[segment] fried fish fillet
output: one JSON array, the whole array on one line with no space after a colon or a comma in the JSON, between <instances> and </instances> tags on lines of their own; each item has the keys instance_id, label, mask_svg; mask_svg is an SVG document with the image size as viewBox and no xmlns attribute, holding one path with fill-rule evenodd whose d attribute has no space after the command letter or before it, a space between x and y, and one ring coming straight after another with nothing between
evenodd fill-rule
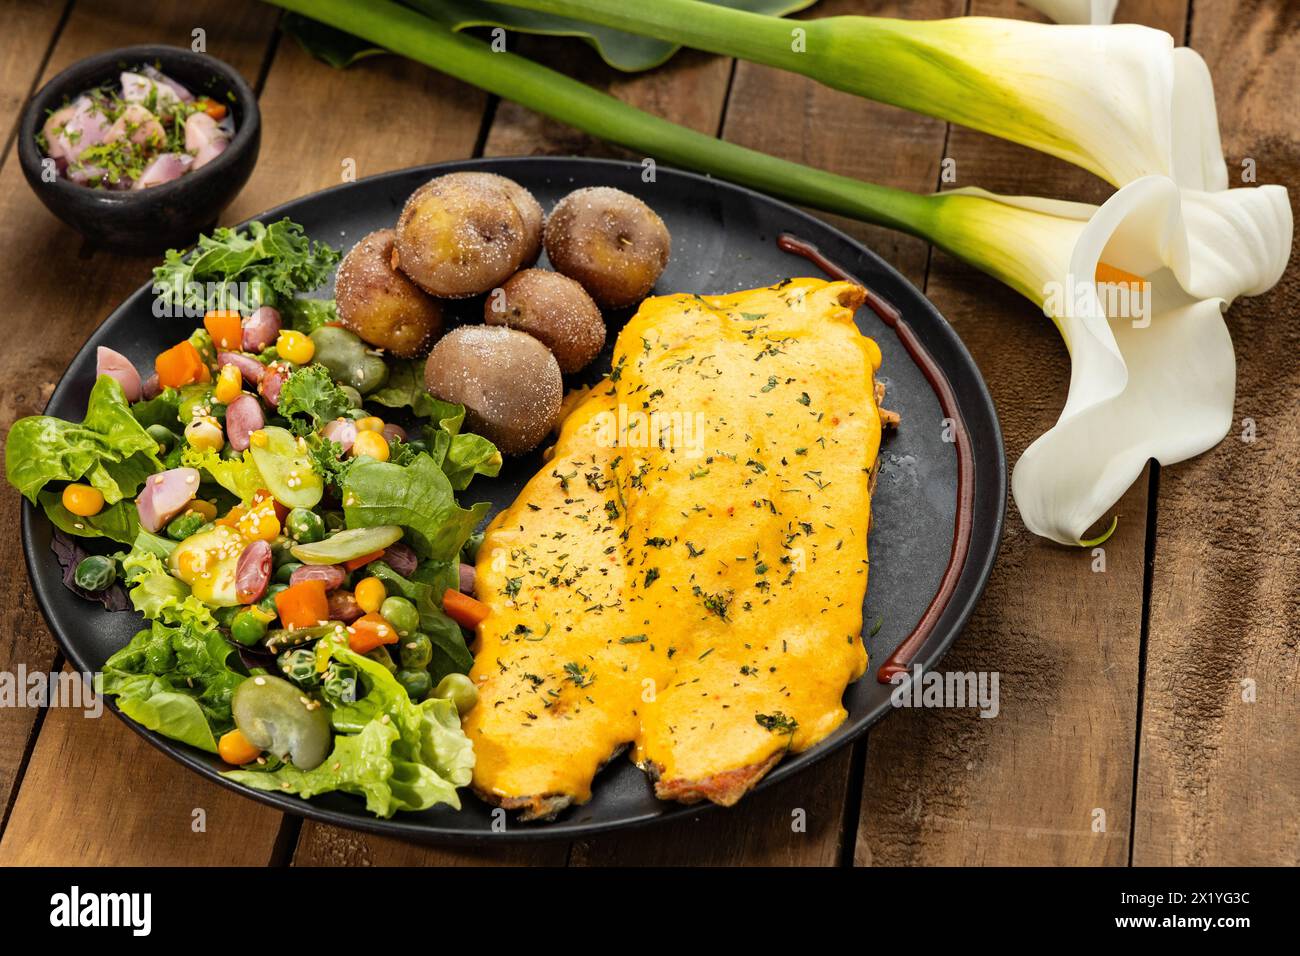
<instances>
[{"instance_id":1,"label":"fried fish fillet","mask_svg":"<svg viewBox=\"0 0 1300 956\"><path fill-rule=\"evenodd\" d=\"M853 325L864 294L855 284L799 278L774 287L721 296L675 295L648 299L617 339L610 378L578 403L564 423L551 460L488 529L477 566L479 596L493 611L480 628L473 672L481 700L465 721L478 755L473 786L488 798L538 817L589 798L592 778L604 763L627 744L663 799L733 804L787 753L815 745L844 720L843 689L866 670L860 611L866 588L870 487L882 430L873 381L880 350Z\"/></svg>"}]
</instances>

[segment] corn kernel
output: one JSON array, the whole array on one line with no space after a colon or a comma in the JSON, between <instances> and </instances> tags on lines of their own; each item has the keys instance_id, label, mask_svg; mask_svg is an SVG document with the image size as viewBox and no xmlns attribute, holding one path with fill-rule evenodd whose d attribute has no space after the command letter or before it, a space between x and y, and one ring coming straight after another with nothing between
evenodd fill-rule
<instances>
[{"instance_id":1,"label":"corn kernel","mask_svg":"<svg viewBox=\"0 0 1300 956\"><path fill-rule=\"evenodd\" d=\"M363 431L358 433L350 451L353 457L368 456L379 461L385 461L389 459L390 451L388 443L380 433L375 431Z\"/></svg>"},{"instance_id":2,"label":"corn kernel","mask_svg":"<svg viewBox=\"0 0 1300 956\"><path fill-rule=\"evenodd\" d=\"M313 341L303 333L292 330L285 330L280 333L276 343L276 348L280 357L297 365L302 365L310 362L314 355L315 349Z\"/></svg>"},{"instance_id":3,"label":"corn kernel","mask_svg":"<svg viewBox=\"0 0 1300 956\"><path fill-rule=\"evenodd\" d=\"M385 586L382 580L373 576L364 579L355 586L354 593L354 598L361 609L367 613L376 613L387 596Z\"/></svg>"},{"instance_id":4,"label":"corn kernel","mask_svg":"<svg viewBox=\"0 0 1300 956\"><path fill-rule=\"evenodd\" d=\"M64 507L73 514L82 517L89 517L98 514L102 509L105 503L103 495L98 489L86 484L75 483L65 486L62 495L62 502Z\"/></svg>"},{"instance_id":5,"label":"corn kernel","mask_svg":"<svg viewBox=\"0 0 1300 956\"><path fill-rule=\"evenodd\" d=\"M238 368L232 364L225 364L220 370L214 390L214 395L217 401L227 405L234 401L242 393L242 376Z\"/></svg>"},{"instance_id":6,"label":"corn kernel","mask_svg":"<svg viewBox=\"0 0 1300 956\"><path fill-rule=\"evenodd\" d=\"M382 432L385 424L382 419L376 416L368 416L357 419L354 424L358 432L369 431L378 432Z\"/></svg>"}]
</instances>

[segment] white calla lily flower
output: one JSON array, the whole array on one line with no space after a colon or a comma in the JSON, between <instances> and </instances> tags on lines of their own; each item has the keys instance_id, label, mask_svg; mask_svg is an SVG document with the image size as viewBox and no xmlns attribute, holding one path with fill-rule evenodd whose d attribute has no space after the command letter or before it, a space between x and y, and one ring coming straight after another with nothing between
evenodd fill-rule
<instances>
[{"instance_id":1,"label":"white calla lily flower","mask_svg":"<svg viewBox=\"0 0 1300 956\"><path fill-rule=\"evenodd\" d=\"M1181 189L1168 177L1150 175L1121 188L1103 206L1021 197L1000 197L977 189L955 190L953 214L966 234L956 250L1040 303L1059 327L1070 351L1072 368L1067 402L1055 426L1030 445L1013 469L1012 490L1024 521L1031 531L1065 544L1088 544L1083 535L1115 504L1152 458L1169 465L1208 450L1220 441L1231 427L1235 382L1235 356L1222 312L1237 296L1261 294L1278 281L1289 258L1293 222L1286 190L1277 185L1209 192Z\"/></svg>"},{"instance_id":2,"label":"white calla lily flower","mask_svg":"<svg viewBox=\"0 0 1300 956\"><path fill-rule=\"evenodd\" d=\"M1110 24L1113 19L1118 0L1022 0L1026 5L1038 10L1058 24Z\"/></svg>"}]
</instances>

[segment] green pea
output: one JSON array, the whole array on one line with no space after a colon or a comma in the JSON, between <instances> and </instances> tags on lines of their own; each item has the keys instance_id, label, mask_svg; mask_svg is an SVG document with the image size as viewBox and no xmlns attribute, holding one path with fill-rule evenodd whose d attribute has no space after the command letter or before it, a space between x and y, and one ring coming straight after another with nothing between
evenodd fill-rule
<instances>
[{"instance_id":1,"label":"green pea","mask_svg":"<svg viewBox=\"0 0 1300 956\"><path fill-rule=\"evenodd\" d=\"M396 595L385 598L380 608L380 613L397 631L400 637L412 634L418 630L420 622L419 613L414 604L408 599Z\"/></svg>"},{"instance_id":2,"label":"green pea","mask_svg":"<svg viewBox=\"0 0 1300 956\"><path fill-rule=\"evenodd\" d=\"M312 510L303 508L294 508L289 513L286 519L285 529L289 537L300 543L308 543L317 542L323 539L326 533L324 520Z\"/></svg>"},{"instance_id":3,"label":"green pea","mask_svg":"<svg viewBox=\"0 0 1300 956\"><path fill-rule=\"evenodd\" d=\"M451 700L456 706L458 713L463 716L476 706L479 696L477 688L472 680L466 675L458 673L452 673L445 676L439 683L432 693L433 697Z\"/></svg>"},{"instance_id":4,"label":"green pea","mask_svg":"<svg viewBox=\"0 0 1300 956\"><path fill-rule=\"evenodd\" d=\"M363 402L361 393L355 388L349 385L343 385L339 388L348 398L354 408L358 409L362 408Z\"/></svg>"},{"instance_id":5,"label":"green pea","mask_svg":"<svg viewBox=\"0 0 1300 956\"><path fill-rule=\"evenodd\" d=\"M155 424L147 427L147 432L159 445L159 455L164 456L174 448L179 440L178 436L164 425Z\"/></svg>"},{"instance_id":6,"label":"green pea","mask_svg":"<svg viewBox=\"0 0 1300 956\"><path fill-rule=\"evenodd\" d=\"M278 583L288 584L291 580L293 572L302 567L302 563L295 561L287 561L274 571L274 575L273 580Z\"/></svg>"},{"instance_id":7,"label":"green pea","mask_svg":"<svg viewBox=\"0 0 1300 956\"><path fill-rule=\"evenodd\" d=\"M174 540L182 541L198 532L201 527L207 523L207 518L195 511L186 511L169 523L166 528L167 535Z\"/></svg>"},{"instance_id":8,"label":"green pea","mask_svg":"<svg viewBox=\"0 0 1300 956\"><path fill-rule=\"evenodd\" d=\"M256 644L266 635L268 624L263 615L248 608L237 613L230 624L230 634L231 638L242 645L249 646Z\"/></svg>"},{"instance_id":9,"label":"green pea","mask_svg":"<svg viewBox=\"0 0 1300 956\"><path fill-rule=\"evenodd\" d=\"M402 638L399 644L400 661L404 669L427 669L432 657L432 643L427 635L417 632Z\"/></svg>"},{"instance_id":10,"label":"green pea","mask_svg":"<svg viewBox=\"0 0 1300 956\"><path fill-rule=\"evenodd\" d=\"M397 671L395 676L397 680L406 690L411 699L417 701L422 699L429 692L432 685L432 677L426 669L416 669L404 668Z\"/></svg>"},{"instance_id":11,"label":"green pea","mask_svg":"<svg viewBox=\"0 0 1300 956\"><path fill-rule=\"evenodd\" d=\"M90 555L80 561L74 572L74 581L78 587L90 592L99 592L108 588L115 582L117 575L115 562L111 559L100 555Z\"/></svg>"}]
</instances>

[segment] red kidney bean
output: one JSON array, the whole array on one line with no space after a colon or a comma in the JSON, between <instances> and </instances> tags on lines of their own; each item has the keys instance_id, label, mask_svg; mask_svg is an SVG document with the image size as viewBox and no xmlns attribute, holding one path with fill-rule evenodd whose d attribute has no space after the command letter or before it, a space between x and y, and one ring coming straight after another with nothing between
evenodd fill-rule
<instances>
[{"instance_id":1,"label":"red kidney bean","mask_svg":"<svg viewBox=\"0 0 1300 956\"><path fill-rule=\"evenodd\" d=\"M277 364L267 366L266 372L258 387L259 391L271 406L278 407L280 390L288 373L285 367Z\"/></svg>"},{"instance_id":2,"label":"red kidney bean","mask_svg":"<svg viewBox=\"0 0 1300 956\"><path fill-rule=\"evenodd\" d=\"M354 444L358 431L353 420L340 418L327 423L322 430L323 437L340 445L342 452L347 453Z\"/></svg>"},{"instance_id":3,"label":"red kidney bean","mask_svg":"<svg viewBox=\"0 0 1300 956\"><path fill-rule=\"evenodd\" d=\"M239 602L246 604L260 600L267 588L272 572L272 549L266 541L258 540L250 543L239 556L236 569L236 597Z\"/></svg>"},{"instance_id":4,"label":"red kidney bean","mask_svg":"<svg viewBox=\"0 0 1300 956\"><path fill-rule=\"evenodd\" d=\"M199 487L200 473L194 468L182 467L161 472L146 479L144 486L135 500L141 524L146 530L157 533L196 496Z\"/></svg>"},{"instance_id":5,"label":"red kidney bean","mask_svg":"<svg viewBox=\"0 0 1300 956\"><path fill-rule=\"evenodd\" d=\"M237 352L222 351L218 353L217 358L218 367L230 364L238 368L244 381L252 385L256 385L260 383L266 373L266 366L252 356Z\"/></svg>"},{"instance_id":6,"label":"red kidney bean","mask_svg":"<svg viewBox=\"0 0 1300 956\"><path fill-rule=\"evenodd\" d=\"M403 428L395 424L389 423L384 425L381 433L385 439L390 443L395 440L403 442L407 441L407 433Z\"/></svg>"},{"instance_id":7,"label":"red kidney bean","mask_svg":"<svg viewBox=\"0 0 1300 956\"><path fill-rule=\"evenodd\" d=\"M142 398L148 400L156 397L161 393L162 388L158 380L158 375L154 373L144 380L142 384Z\"/></svg>"},{"instance_id":8,"label":"red kidney bean","mask_svg":"<svg viewBox=\"0 0 1300 956\"><path fill-rule=\"evenodd\" d=\"M347 570L341 565L305 565L294 570L291 575L290 584L294 585L306 580L322 580L328 592L341 586L347 578Z\"/></svg>"},{"instance_id":9,"label":"red kidney bean","mask_svg":"<svg viewBox=\"0 0 1300 956\"><path fill-rule=\"evenodd\" d=\"M459 564L459 589L463 594L474 595L475 591L476 577L475 567L464 563Z\"/></svg>"},{"instance_id":10,"label":"red kidney bean","mask_svg":"<svg viewBox=\"0 0 1300 956\"><path fill-rule=\"evenodd\" d=\"M417 555L411 547L398 541L385 549L382 560L398 574L404 577L408 577L416 571L418 563Z\"/></svg>"},{"instance_id":11,"label":"red kidney bean","mask_svg":"<svg viewBox=\"0 0 1300 956\"><path fill-rule=\"evenodd\" d=\"M108 375L119 383L128 402L135 402L141 399L142 392L142 382L138 371L129 359L112 349L101 346L97 348L97 359L96 376Z\"/></svg>"},{"instance_id":12,"label":"red kidney bean","mask_svg":"<svg viewBox=\"0 0 1300 956\"><path fill-rule=\"evenodd\" d=\"M227 437L233 450L242 452L249 447L251 433L263 427L266 422L261 405L257 398L248 394L241 394L227 407L225 420Z\"/></svg>"},{"instance_id":13,"label":"red kidney bean","mask_svg":"<svg viewBox=\"0 0 1300 956\"><path fill-rule=\"evenodd\" d=\"M352 592L344 590L333 590L328 595L328 607L329 619L341 621L346 624L350 624L362 616L364 612L357 603Z\"/></svg>"},{"instance_id":14,"label":"red kidney bean","mask_svg":"<svg viewBox=\"0 0 1300 956\"><path fill-rule=\"evenodd\" d=\"M242 349L247 352L260 352L274 343L281 330L281 320L279 312L271 306L263 306L255 310L242 324Z\"/></svg>"}]
</instances>

